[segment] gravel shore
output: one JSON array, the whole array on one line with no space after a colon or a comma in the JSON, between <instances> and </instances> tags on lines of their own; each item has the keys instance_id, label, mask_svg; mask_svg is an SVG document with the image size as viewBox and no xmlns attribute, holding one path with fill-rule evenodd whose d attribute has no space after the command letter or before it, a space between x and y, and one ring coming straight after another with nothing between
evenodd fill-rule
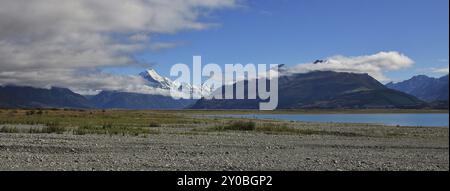
<instances>
[{"instance_id":1,"label":"gravel shore","mask_svg":"<svg viewBox=\"0 0 450 191\"><path fill-rule=\"evenodd\" d=\"M256 132L208 132L196 134L190 133L185 129L167 128L168 130L161 133L142 136L77 135L67 134L42 134L12 133L8 134L0 133L0 170L118 170L302 170L329 170L333 171L360 170L380 170L384 171L397 170L449 170L449 136L448 128L422 128L382 127L379 129L394 129L403 136L388 136L384 137L324 135L279 135ZM361 128L349 127L344 130L359 132Z\"/></svg>"}]
</instances>

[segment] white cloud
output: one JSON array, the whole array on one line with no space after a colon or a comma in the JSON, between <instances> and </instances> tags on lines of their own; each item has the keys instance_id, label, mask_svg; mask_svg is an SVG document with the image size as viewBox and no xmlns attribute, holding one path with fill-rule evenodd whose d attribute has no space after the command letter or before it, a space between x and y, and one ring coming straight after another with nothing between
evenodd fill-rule
<instances>
[{"instance_id":1,"label":"white cloud","mask_svg":"<svg viewBox=\"0 0 450 191\"><path fill-rule=\"evenodd\" d=\"M57 85L81 90L106 88L119 90L129 88L131 83L138 83L134 77L117 76L106 74L94 69L103 66L119 66L133 64L134 60L129 55L146 47L157 47L168 48L169 44L153 43L150 36L159 33L173 33L185 30L199 30L207 28L215 23L198 22L199 17L210 10L222 8L232 7L236 4L235 0L102 0L0 0L0 84L14 83L26 85L41 86L48 86ZM90 71L90 75L79 75L86 70Z\"/></svg>"},{"instance_id":2,"label":"white cloud","mask_svg":"<svg viewBox=\"0 0 450 191\"><path fill-rule=\"evenodd\" d=\"M449 67L447 66L448 67L438 68L430 68L431 72L441 74L449 74Z\"/></svg>"},{"instance_id":3,"label":"white cloud","mask_svg":"<svg viewBox=\"0 0 450 191\"><path fill-rule=\"evenodd\" d=\"M129 39L130 40L134 42L142 42L149 41L150 39L149 35L143 34L137 34L130 36Z\"/></svg>"},{"instance_id":4,"label":"white cloud","mask_svg":"<svg viewBox=\"0 0 450 191\"><path fill-rule=\"evenodd\" d=\"M384 72L389 71L393 71L398 70L409 67L413 65L414 61L408 57L402 54L397 52L392 51L390 52L380 52L376 54L371 55L359 56L355 57L335 56L325 59L323 62L313 63L300 64L294 67L289 70L290 73L304 73L312 71L330 71L343 72L362 73L366 73L370 75L381 82L386 82L390 80L384 74Z\"/></svg>"},{"instance_id":5,"label":"white cloud","mask_svg":"<svg viewBox=\"0 0 450 191\"><path fill-rule=\"evenodd\" d=\"M157 43L153 43L150 47L150 49L154 51L158 51L168 49L174 48L178 46L185 44L181 42L155 42Z\"/></svg>"},{"instance_id":6,"label":"white cloud","mask_svg":"<svg viewBox=\"0 0 450 191\"><path fill-rule=\"evenodd\" d=\"M103 90L119 91L152 94L160 94L169 95L170 92L159 89L152 88L145 85L146 81L141 77L133 75L116 75L105 73L98 71L84 71L60 70L53 71L18 72L0 72L0 80L6 85L10 84L24 86L32 86L36 87L49 88L53 86L58 87L71 87L72 90L78 93L89 95L90 94L96 94Z\"/></svg>"}]
</instances>

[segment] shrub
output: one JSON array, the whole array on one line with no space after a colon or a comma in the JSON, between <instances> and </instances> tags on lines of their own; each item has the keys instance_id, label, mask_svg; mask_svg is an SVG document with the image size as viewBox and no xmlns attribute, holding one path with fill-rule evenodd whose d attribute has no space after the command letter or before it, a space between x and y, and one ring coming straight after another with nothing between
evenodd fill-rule
<instances>
[{"instance_id":1,"label":"shrub","mask_svg":"<svg viewBox=\"0 0 450 191\"><path fill-rule=\"evenodd\" d=\"M256 123L252 121L235 121L229 124L224 126L219 126L215 128L218 130L226 130L243 131L252 131L256 129Z\"/></svg>"},{"instance_id":2,"label":"shrub","mask_svg":"<svg viewBox=\"0 0 450 191\"><path fill-rule=\"evenodd\" d=\"M111 129L113 126L113 124L111 123L104 123L102 126L103 129Z\"/></svg>"},{"instance_id":3,"label":"shrub","mask_svg":"<svg viewBox=\"0 0 450 191\"><path fill-rule=\"evenodd\" d=\"M35 111L33 110L29 111L28 111L24 114L29 115L34 115L35 113Z\"/></svg>"},{"instance_id":4,"label":"shrub","mask_svg":"<svg viewBox=\"0 0 450 191\"><path fill-rule=\"evenodd\" d=\"M149 127L161 127L161 125L160 124L155 122L151 122L149 125Z\"/></svg>"}]
</instances>

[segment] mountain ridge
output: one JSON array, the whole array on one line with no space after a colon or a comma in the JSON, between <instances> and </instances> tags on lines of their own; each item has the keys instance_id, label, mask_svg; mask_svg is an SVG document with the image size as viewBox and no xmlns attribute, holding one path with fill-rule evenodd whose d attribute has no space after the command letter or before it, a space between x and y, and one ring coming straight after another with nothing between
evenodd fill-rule
<instances>
[{"instance_id":1,"label":"mountain ridge","mask_svg":"<svg viewBox=\"0 0 450 191\"><path fill-rule=\"evenodd\" d=\"M106 109L116 108L117 109L181 109L193 104L194 100L178 99L173 99L172 97L168 96L153 94L144 94L124 92L110 91L102 91L102 92L94 96L89 99L93 106L97 108Z\"/></svg>"},{"instance_id":2,"label":"mountain ridge","mask_svg":"<svg viewBox=\"0 0 450 191\"><path fill-rule=\"evenodd\" d=\"M429 77L425 75L418 75L406 80L401 82L395 83L390 83L386 84L386 87L407 93L415 96L418 98L428 102L440 101L444 101L449 99L449 75L441 76L443 77L437 78Z\"/></svg>"},{"instance_id":3,"label":"mountain ridge","mask_svg":"<svg viewBox=\"0 0 450 191\"><path fill-rule=\"evenodd\" d=\"M184 87L184 94L195 95L202 97L209 95L210 92L211 94L211 87L209 87L204 84L199 87L195 85L192 85L188 83L173 81L170 79L159 74L153 69L148 69L145 71L140 73L139 76L140 76L147 81L147 85L154 88L158 88L166 90L169 90L173 88L178 89L180 89L180 87Z\"/></svg>"},{"instance_id":4,"label":"mountain ridge","mask_svg":"<svg viewBox=\"0 0 450 191\"><path fill-rule=\"evenodd\" d=\"M367 74L361 74L340 72L324 71L315 71L313 72L280 76L279 81L279 101L277 109L325 108L418 108L423 108L428 105L413 96L395 90L391 90ZM195 109L255 109L259 108L260 99L254 100L238 100L234 99L230 100L211 100L201 99L190 108ZM237 84L233 84L234 89Z\"/></svg>"},{"instance_id":5,"label":"mountain ridge","mask_svg":"<svg viewBox=\"0 0 450 191\"><path fill-rule=\"evenodd\" d=\"M438 108L445 108L445 102L440 101L428 104L409 94L388 88L367 74L325 71L315 71L306 73L283 75L279 76L279 98L278 109L319 108L326 108L330 109L337 108L425 108L430 106ZM84 96L73 92L66 88L53 87L49 89L15 86L0 86L0 107L13 108L21 108L40 107L44 108L55 107L85 108L118 109L181 109L185 108L200 109L258 109L260 100L210 100L174 99L169 96L154 94L145 94L114 91L103 91L96 95ZM146 79L152 83L168 82L173 83L170 79L159 75L156 71L152 72L145 71L151 79ZM419 76L415 78L427 78L424 76ZM157 88L157 84L152 84Z\"/></svg>"},{"instance_id":6,"label":"mountain ridge","mask_svg":"<svg viewBox=\"0 0 450 191\"><path fill-rule=\"evenodd\" d=\"M23 86L15 86L9 85L7 86L0 86L0 107L7 108L92 108L92 107L88 100L84 96L77 94L66 88L53 87L49 89L38 88Z\"/></svg>"}]
</instances>

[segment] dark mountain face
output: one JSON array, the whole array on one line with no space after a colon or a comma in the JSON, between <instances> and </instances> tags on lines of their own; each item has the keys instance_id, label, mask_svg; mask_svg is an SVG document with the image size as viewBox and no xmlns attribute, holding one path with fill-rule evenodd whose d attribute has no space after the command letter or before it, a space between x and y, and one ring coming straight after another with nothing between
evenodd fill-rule
<instances>
[{"instance_id":1,"label":"dark mountain face","mask_svg":"<svg viewBox=\"0 0 450 191\"><path fill-rule=\"evenodd\" d=\"M368 75L364 74L343 73L331 72L309 72L311 73L282 76L279 79L279 98L278 109L315 108L419 108L426 107L427 104L411 95L387 88L377 81ZM204 100L177 100L168 96L106 91L94 96L85 97L75 93L65 88L59 88L43 89L28 87L7 86L3 87L0 86L0 108L99 108L138 109L180 109L188 107L195 109L259 109L259 103L263 100ZM435 99L447 101L435 101L430 104L434 107L448 108L448 76L437 79L443 88L440 88ZM416 79L430 80L421 76Z\"/></svg>"},{"instance_id":2,"label":"dark mountain face","mask_svg":"<svg viewBox=\"0 0 450 191\"><path fill-rule=\"evenodd\" d=\"M322 71L317 71L304 74L297 74L279 77L279 100L278 109L316 108L418 108L425 107L426 104L413 96L394 90L390 90L376 80L366 74L343 73ZM246 99L242 100L207 100L203 99L195 103L192 108L197 109L258 109L260 100L250 100Z\"/></svg>"},{"instance_id":3,"label":"dark mountain face","mask_svg":"<svg viewBox=\"0 0 450 191\"><path fill-rule=\"evenodd\" d=\"M84 96L77 94L66 88L57 88L45 89L29 87L7 86L4 87L0 86L0 108L98 108L107 109L111 108L124 109L180 109L185 108L191 105L196 101L192 100L176 100L168 96L144 94L117 92L112 92L104 91L97 95L84 97Z\"/></svg>"},{"instance_id":4,"label":"dark mountain face","mask_svg":"<svg viewBox=\"0 0 450 191\"><path fill-rule=\"evenodd\" d=\"M60 88L42 89L29 87L9 86L0 87L0 107L3 108L90 108L91 106L88 100L84 97L71 91L71 90L64 88Z\"/></svg>"},{"instance_id":5,"label":"dark mountain face","mask_svg":"<svg viewBox=\"0 0 450 191\"><path fill-rule=\"evenodd\" d=\"M169 96L157 95L144 94L132 93L120 92L104 91L99 94L90 98L90 102L97 108L103 108L132 109L180 109L185 108L189 106L196 101L190 100L182 100L184 99L176 100Z\"/></svg>"},{"instance_id":6,"label":"dark mountain face","mask_svg":"<svg viewBox=\"0 0 450 191\"><path fill-rule=\"evenodd\" d=\"M423 75L419 75L405 81L397 83L390 83L386 85L389 88L404 92L415 96L418 98L428 102L439 101L444 101L449 99L449 76L447 75L443 77L439 78L433 78Z\"/></svg>"},{"instance_id":7,"label":"dark mountain face","mask_svg":"<svg viewBox=\"0 0 450 191\"><path fill-rule=\"evenodd\" d=\"M438 79L439 83L442 88L441 87L438 94L439 96L435 99L438 100L447 101L448 103L449 97L449 74Z\"/></svg>"}]
</instances>

